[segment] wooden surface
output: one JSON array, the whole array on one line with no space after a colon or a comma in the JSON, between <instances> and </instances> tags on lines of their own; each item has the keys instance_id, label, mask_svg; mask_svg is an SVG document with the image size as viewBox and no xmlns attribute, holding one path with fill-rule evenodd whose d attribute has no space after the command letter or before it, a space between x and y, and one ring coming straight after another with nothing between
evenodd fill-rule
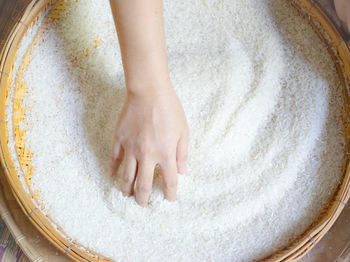
<instances>
[{"instance_id":1,"label":"wooden surface","mask_svg":"<svg viewBox=\"0 0 350 262\"><path fill-rule=\"evenodd\" d=\"M41 262L45 261L50 262L66 262L70 261L67 257L52 245L31 223L27 217L23 213L23 212L12 194L8 185L2 169L0 169L0 209L5 208L10 214L14 223L15 223L18 228L15 232L14 238L18 240L18 235L22 235L26 237L21 241L26 241L28 248L37 253L29 255L31 261Z\"/></svg>"},{"instance_id":2,"label":"wooden surface","mask_svg":"<svg viewBox=\"0 0 350 262\"><path fill-rule=\"evenodd\" d=\"M1 50L4 44L4 42L10 31L10 30L19 19L22 15L26 6L32 1L30 0L0 0L0 50Z\"/></svg>"}]
</instances>

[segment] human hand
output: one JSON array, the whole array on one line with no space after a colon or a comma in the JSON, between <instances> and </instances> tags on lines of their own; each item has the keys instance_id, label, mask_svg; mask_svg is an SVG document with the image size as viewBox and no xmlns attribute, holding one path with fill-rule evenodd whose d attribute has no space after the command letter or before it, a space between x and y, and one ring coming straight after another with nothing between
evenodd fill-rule
<instances>
[{"instance_id":1,"label":"human hand","mask_svg":"<svg viewBox=\"0 0 350 262\"><path fill-rule=\"evenodd\" d=\"M115 174L124 158L124 169L121 189L124 196L129 196L135 193L135 198L137 203L142 206L147 205L152 188L152 184L155 165L159 164L163 179L163 191L165 199L172 201L176 200L177 182L177 173L183 174L186 173L186 163L189 133L185 115L181 104L170 82L169 80L161 87L152 88L144 87L143 90L157 90L147 93L137 94L129 92L124 105L115 130L111 161L111 175Z\"/></svg>"},{"instance_id":2,"label":"human hand","mask_svg":"<svg viewBox=\"0 0 350 262\"><path fill-rule=\"evenodd\" d=\"M350 2L347 0L334 0L334 4L336 9L336 11L339 17L342 22L343 27L347 30L348 33L350 33Z\"/></svg>"},{"instance_id":3,"label":"human hand","mask_svg":"<svg viewBox=\"0 0 350 262\"><path fill-rule=\"evenodd\" d=\"M130 195L135 193L136 202L142 206L147 205L152 186L155 165L159 164L163 178L163 187L164 197L169 200L175 200L177 188L177 173L186 173L185 166L188 143L188 129L184 112L181 104L171 85L167 62L162 0L145 1L141 0L110 0L112 11L116 26L122 58L126 85L128 94L115 131L111 161L111 176L115 173L124 159L124 171L121 189L124 195Z\"/></svg>"}]
</instances>

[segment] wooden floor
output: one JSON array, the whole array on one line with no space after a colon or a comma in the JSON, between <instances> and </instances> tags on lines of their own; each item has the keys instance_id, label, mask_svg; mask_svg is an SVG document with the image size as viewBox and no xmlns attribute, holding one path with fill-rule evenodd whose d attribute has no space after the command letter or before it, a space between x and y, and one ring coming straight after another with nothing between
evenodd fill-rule
<instances>
[{"instance_id":1,"label":"wooden floor","mask_svg":"<svg viewBox=\"0 0 350 262\"><path fill-rule=\"evenodd\" d=\"M0 50L1 50L8 35L10 30L19 19L22 15L26 6L32 1L30 0L0 0Z\"/></svg>"}]
</instances>

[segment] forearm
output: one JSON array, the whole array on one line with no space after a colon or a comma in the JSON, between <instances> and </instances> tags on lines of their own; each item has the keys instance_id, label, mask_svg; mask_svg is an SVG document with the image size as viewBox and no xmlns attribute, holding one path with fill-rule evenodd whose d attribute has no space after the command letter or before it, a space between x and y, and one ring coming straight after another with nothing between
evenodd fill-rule
<instances>
[{"instance_id":1,"label":"forearm","mask_svg":"<svg viewBox=\"0 0 350 262\"><path fill-rule=\"evenodd\" d=\"M142 94L152 92L159 92L164 81L169 81L164 28L162 0L110 0L112 11L117 29L125 76L126 85L129 93Z\"/></svg>"},{"instance_id":2,"label":"forearm","mask_svg":"<svg viewBox=\"0 0 350 262\"><path fill-rule=\"evenodd\" d=\"M347 0L334 0L334 2L336 9L337 13L343 24L343 26L349 33L350 31L350 2Z\"/></svg>"}]
</instances>

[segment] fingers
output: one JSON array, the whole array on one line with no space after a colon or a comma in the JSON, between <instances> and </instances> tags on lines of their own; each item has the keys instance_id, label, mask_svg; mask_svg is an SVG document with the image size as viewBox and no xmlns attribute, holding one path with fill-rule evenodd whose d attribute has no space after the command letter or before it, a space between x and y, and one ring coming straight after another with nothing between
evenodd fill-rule
<instances>
[{"instance_id":1,"label":"fingers","mask_svg":"<svg viewBox=\"0 0 350 262\"><path fill-rule=\"evenodd\" d=\"M163 188L164 198L170 201L176 201L177 183L178 183L177 168L175 160L175 156L174 155L174 159L170 161L168 161L165 165L161 166L161 168L163 176Z\"/></svg>"},{"instance_id":2,"label":"fingers","mask_svg":"<svg viewBox=\"0 0 350 262\"><path fill-rule=\"evenodd\" d=\"M113 147L112 153L111 160L110 172L109 175L112 176L115 174L122 162L124 157L124 150L120 144L121 143L115 143Z\"/></svg>"},{"instance_id":3,"label":"fingers","mask_svg":"<svg viewBox=\"0 0 350 262\"><path fill-rule=\"evenodd\" d=\"M186 174L187 171L186 166L187 157L188 151L188 135L186 134L181 136L178 142L177 149L176 159L177 165L177 172L181 174Z\"/></svg>"},{"instance_id":4,"label":"fingers","mask_svg":"<svg viewBox=\"0 0 350 262\"><path fill-rule=\"evenodd\" d=\"M135 193L135 197L136 201L139 205L143 207L147 205L152 187L152 186L155 164L153 161L144 160L139 162L138 161L137 174Z\"/></svg>"},{"instance_id":5,"label":"fingers","mask_svg":"<svg viewBox=\"0 0 350 262\"><path fill-rule=\"evenodd\" d=\"M125 158L124 165L124 169L122 185L121 189L124 196L129 196L133 194L135 179L137 168L137 162L135 158L131 153L127 153Z\"/></svg>"},{"instance_id":6,"label":"fingers","mask_svg":"<svg viewBox=\"0 0 350 262\"><path fill-rule=\"evenodd\" d=\"M112 156L112 162L110 172L111 176L115 174L124 158L125 158L123 177L121 188L121 190L124 196L129 196L135 193L135 199L138 204L143 207L148 204L149 199L152 188L153 178L156 161L150 160L150 158L139 161L134 154L127 149L126 152L121 144L116 142L113 149ZM182 135L177 144L176 153L174 152L161 160L160 164L163 177L163 188L164 198L170 201L175 201L176 197L178 180L177 173L184 174L186 173L186 167L188 144L188 135ZM135 192L133 192L135 183L136 183Z\"/></svg>"}]
</instances>

